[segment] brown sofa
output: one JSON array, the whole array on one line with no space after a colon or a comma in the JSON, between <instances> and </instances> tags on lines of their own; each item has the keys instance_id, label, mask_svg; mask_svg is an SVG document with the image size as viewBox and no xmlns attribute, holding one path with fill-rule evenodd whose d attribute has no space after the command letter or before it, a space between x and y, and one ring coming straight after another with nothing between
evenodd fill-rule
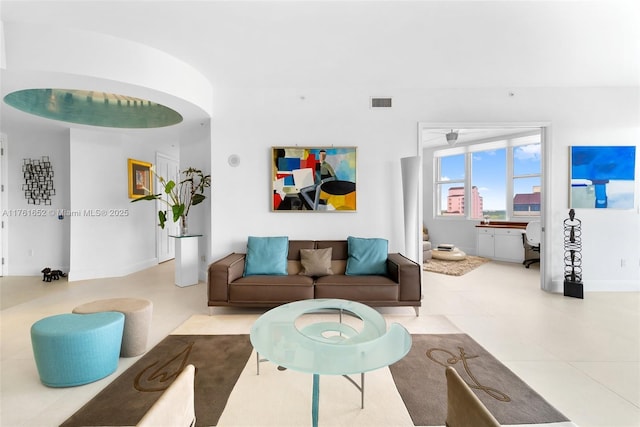
<instances>
[{"instance_id":1,"label":"brown sofa","mask_svg":"<svg viewBox=\"0 0 640 427\"><path fill-rule=\"evenodd\" d=\"M318 241L308 240L289 240L288 261L288 275L258 275L243 277L245 253L233 253L209 265L208 272L208 306L271 307L298 300L318 298L334 298L352 300L372 306L412 306L418 316L421 303L421 270L419 265L398 253L389 253L387 261L387 275L367 276L345 275L348 253L347 240ZM322 249L332 247L331 268L334 274L320 277L312 277L298 274L301 270L300 249Z\"/></svg>"}]
</instances>

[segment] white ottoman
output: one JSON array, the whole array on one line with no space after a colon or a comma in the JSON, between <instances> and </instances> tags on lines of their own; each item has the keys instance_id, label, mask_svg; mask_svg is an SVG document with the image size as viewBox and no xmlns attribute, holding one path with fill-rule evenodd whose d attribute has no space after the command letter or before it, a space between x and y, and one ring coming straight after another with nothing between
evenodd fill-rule
<instances>
[{"instance_id":1,"label":"white ottoman","mask_svg":"<svg viewBox=\"0 0 640 427\"><path fill-rule=\"evenodd\" d=\"M74 308L72 313L85 314L109 311L114 311L122 313L125 317L124 324L124 330L122 338L121 357L131 357L139 355L146 351L148 337L151 321L153 305L151 301L145 299L131 298L114 298L110 299L99 300L83 304Z\"/></svg>"}]
</instances>

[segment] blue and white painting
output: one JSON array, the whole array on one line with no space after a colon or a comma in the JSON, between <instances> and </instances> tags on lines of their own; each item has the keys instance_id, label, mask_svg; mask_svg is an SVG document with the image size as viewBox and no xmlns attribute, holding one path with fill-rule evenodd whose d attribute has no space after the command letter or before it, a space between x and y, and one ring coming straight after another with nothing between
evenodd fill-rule
<instances>
[{"instance_id":1,"label":"blue and white painting","mask_svg":"<svg viewBox=\"0 0 640 427\"><path fill-rule=\"evenodd\" d=\"M570 150L571 195L570 208L623 209L634 209L636 146L572 146Z\"/></svg>"}]
</instances>

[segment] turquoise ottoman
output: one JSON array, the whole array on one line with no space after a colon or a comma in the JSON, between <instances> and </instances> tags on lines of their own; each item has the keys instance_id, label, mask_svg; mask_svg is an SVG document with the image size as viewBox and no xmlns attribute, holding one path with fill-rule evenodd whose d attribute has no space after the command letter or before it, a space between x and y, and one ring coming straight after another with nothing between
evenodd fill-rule
<instances>
[{"instance_id":1,"label":"turquoise ottoman","mask_svg":"<svg viewBox=\"0 0 640 427\"><path fill-rule=\"evenodd\" d=\"M31 341L36 364L41 382L45 385L52 387L67 387L85 384L99 380L111 374L117 369L124 326L124 314L117 312L102 312L93 314L63 314L51 316L40 320L33 324L31 328Z\"/></svg>"}]
</instances>

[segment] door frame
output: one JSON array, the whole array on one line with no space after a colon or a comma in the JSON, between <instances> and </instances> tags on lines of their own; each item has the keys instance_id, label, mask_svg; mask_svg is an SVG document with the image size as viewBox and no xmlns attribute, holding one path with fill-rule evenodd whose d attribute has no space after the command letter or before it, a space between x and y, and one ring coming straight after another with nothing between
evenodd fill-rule
<instances>
[{"instance_id":1,"label":"door frame","mask_svg":"<svg viewBox=\"0 0 640 427\"><path fill-rule=\"evenodd\" d=\"M175 258L175 249L172 257L165 259L161 258L161 241L168 239L169 234L177 234L177 224L173 222L172 217L171 220L166 222L164 230L158 226L156 232L156 257L159 263L165 262ZM170 163L174 163L177 167L178 173L178 177L171 177L164 175L162 176L168 180L173 179L179 179L179 160L166 154L160 152L156 152L155 167L157 168L161 159ZM168 208L165 204L158 200L156 200L156 211L162 210ZM159 181L156 175L154 178L154 189L156 194L160 192ZM155 170L162 175L162 171ZM166 214L171 215L171 211Z\"/></svg>"},{"instance_id":2,"label":"door frame","mask_svg":"<svg viewBox=\"0 0 640 427\"><path fill-rule=\"evenodd\" d=\"M424 178L423 167L424 163L423 152L424 148L423 131L430 129L482 129L507 128L511 129L518 128L541 128L541 183L543 190L541 201L540 221L542 227L540 261L540 289L547 291L553 290L551 273L547 267L551 265L551 251L544 249L550 247L548 243L552 241L551 228L547 226L547 220L549 213L552 190L550 186L550 172L552 168L550 152L551 130L551 122L426 122L418 122L417 137L417 155L420 160L418 183L418 222L418 230L422 230L424 194ZM416 248L422 263L422 248ZM418 243L421 244L421 238Z\"/></svg>"},{"instance_id":3,"label":"door frame","mask_svg":"<svg viewBox=\"0 0 640 427\"><path fill-rule=\"evenodd\" d=\"M0 132L0 211L4 212L7 205L7 195L5 183L7 182L7 139L6 134ZM6 238L8 226L8 221L4 218L9 218L4 216L0 220L0 277L6 276L8 264L7 260L8 248L8 243Z\"/></svg>"}]
</instances>

